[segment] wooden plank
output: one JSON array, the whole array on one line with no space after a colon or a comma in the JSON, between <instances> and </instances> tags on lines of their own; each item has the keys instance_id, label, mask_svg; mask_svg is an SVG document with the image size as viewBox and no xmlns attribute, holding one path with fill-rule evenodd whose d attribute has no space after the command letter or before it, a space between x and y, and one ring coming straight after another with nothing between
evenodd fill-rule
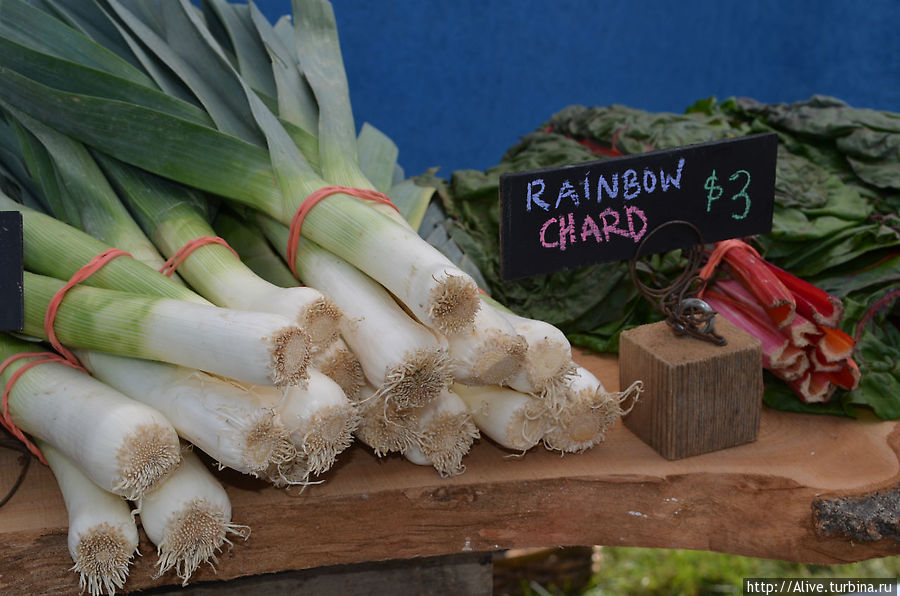
<instances>
[{"instance_id":1,"label":"wooden plank","mask_svg":"<svg viewBox=\"0 0 900 596\"><path fill-rule=\"evenodd\" d=\"M397 456L380 460L359 446L344 453L323 484L301 490L277 490L237 474L220 473L233 502L234 521L252 526L252 536L219 557L218 573L205 566L193 577L196 582L332 565L519 548L591 544L689 548L816 563L848 562L900 553L900 541L854 542L842 537L821 537L815 531L811 507L815 499L832 496L863 494L900 483L900 432L896 423L800 415L764 410L757 442L681 460L668 461L619 423L611 430L605 444L579 455L564 456L537 448L518 458L482 439L465 459L467 471L458 477L440 479L433 469L416 466ZM20 491L0 512L0 593L69 594L78 589L66 548L66 513L50 472L34 465ZM156 556L146 539L127 583L130 590L177 583L173 575L151 580ZM616 359L582 354L577 358L612 390L619 388ZM12 483L16 455L0 451L0 492Z\"/></svg>"}]
</instances>

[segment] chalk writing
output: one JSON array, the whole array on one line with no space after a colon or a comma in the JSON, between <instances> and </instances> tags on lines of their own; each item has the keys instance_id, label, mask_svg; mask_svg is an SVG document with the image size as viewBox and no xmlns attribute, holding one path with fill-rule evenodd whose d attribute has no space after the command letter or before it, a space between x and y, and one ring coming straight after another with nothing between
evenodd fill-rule
<instances>
[{"instance_id":1,"label":"chalk writing","mask_svg":"<svg viewBox=\"0 0 900 596\"><path fill-rule=\"evenodd\" d=\"M747 170L741 169L733 173L728 179L731 183L741 178L745 178L744 184L739 191L730 197L731 200L743 199L744 203L743 207L743 211L739 216L736 212L731 214L732 219L741 220L747 217L750 209L751 203L750 197L747 191L751 181L751 175ZM724 192L723 187L717 183L717 176L714 168L711 173L707 178L704 184L704 188L708 191L707 196L707 212L712 211L712 204L721 198Z\"/></svg>"},{"instance_id":2,"label":"chalk writing","mask_svg":"<svg viewBox=\"0 0 900 596\"><path fill-rule=\"evenodd\" d=\"M539 243L544 248L556 248L562 251L579 240L585 242L592 238L596 243L609 242L616 236L627 238L636 243L643 238L647 230L647 218L644 212L638 207L630 205L624 208L624 224L618 210L608 208L594 215L589 213L579 215L580 227L576 228L576 214L569 213L547 219L539 230ZM580 233L576 235L576 229L580 229Z\"/></svg>"},{"instance_id":3,"label":"chalk writing","mask_svg":"<svg viewBox=\"0 0 900 596\"><path fill-rule=\"evenodd\" d=\"M633 257L639 244L644 255L681 247L696 240L695 234L686 239L675 226L647 236L666 221L683 220L694 224L708 242L770 231L773 202L777 137L773 132L556 168L500 175L500 223L501 270L505 280Z\"/></svg>"},{"instance_id":4,"label":"chalk writing","mask_svg":"<svg viewBox=\"0 0 900 596\"><path fill-rule=\"evenodd\" d=\"M746 180L743 186L739 192L732 196L732 200L743 198L745 201L745 205L744 210L741 215L732 214L733 219L744 219L747 215L749 211L751 202L749 196L746 192L748 186L749 186L751 179L750 173L745 170L739 170L729 177L729 181L734 181L742 175L746 177Z\"/></svg>"},{"instance_id":5,"label":"chalk writing","mask_svg":"<svg viewBox=\"0 0 900 596\"><path fill-rule=\"evenodd\" d=\"M679 157L668 170L662 168L655 170L645 167L639 175L636 169L629 168L621 172L615 172L610 175L599 174L595 181L591 180L590 171L586 174L581 182L584 201L591 202L591 186L596 188L596 203L600 204L605 197L610 200L618 198L621 178L622 200L632 201L642 194L650 195L655 193L658 187L661 193L680 189L683 170L685 166L685 157ZM552 206L541 197L547 190L547 183L543 177L530 180L525 189L525 211L530 212L533 205L549 212ZM559 184L553 209L559 209L564 200L577 207L581 205L582 197L568 178L562 180Z\"/></svg>"}]
</instances>

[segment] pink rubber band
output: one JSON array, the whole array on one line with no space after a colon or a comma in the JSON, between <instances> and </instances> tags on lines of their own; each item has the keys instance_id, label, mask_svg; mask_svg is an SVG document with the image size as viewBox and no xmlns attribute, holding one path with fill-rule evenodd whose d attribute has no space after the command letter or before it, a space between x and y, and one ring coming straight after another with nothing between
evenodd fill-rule
<instances>
[{"instance_id":1,"label":"pink rubber band","mask_svg":"<svg viewBox=\"0 0 900 596\"><path fill-rule=\"evenodd\" d=\"M16 381L29 369L40 364L51 362L58 362L77 369L84 370L80 365L74 364L57 354L50 352L22 352L9 357L0 364L0 376L10 364L17 360L28 357L43 357L25 364L12 374L6 384L2 396L2 417L0 417L0 423L9 433L22 442L31 453L35 455L42 464L48 465L46 460L39 448L15 425L9 411L9 396Z\"/></svg>"},{"instance_id":2,"label":"pink rubber band","mask_svg":"<svg viewBox=\"0 0 900 596\"><path fill-rule=\"evenodd\" d=\"M341 186L326 186L310 194L301 204L292 218L289 230L289 236L286 255L288 264L294 276L299 279L295 266L295 260L302 224L309 211L322 200L333 194L344 194L389 205L399 212L398 208L393 203L387 195L375 190Z\"/></svg>"},{"instance_id":3,"label":"pink rubber band","mask_svg":"<svg viewBox=\"0 0 900 596\"><path fill-rule=\"evenodd\" d=\"M54 329L54 319L65 295L73 287L91 276L113 259L120 256L132 256L128 253L116 248L109 248L97 255L75 273L64 286L57 291L51 299L46 310L44 320L44 330L51 345L68 361L75 366L83 369L75 356L59 342Z\"/></svg>"},{"instance_id":4,"label":"pink rubber band","mask_svg":"<svg viewBox=\"0 0 900 596\"><path fill-rule=\"evenodd\" d=\"M230 250L233 254L239 258L238 253L223 239L219 237L208 236L204 236L194 239L188 242L174 253L162 266L158 271L169 278L175 271L186 259L193 251L202 246L210 244L218 244L223 246Z\"/></svg>"}]
</instances>

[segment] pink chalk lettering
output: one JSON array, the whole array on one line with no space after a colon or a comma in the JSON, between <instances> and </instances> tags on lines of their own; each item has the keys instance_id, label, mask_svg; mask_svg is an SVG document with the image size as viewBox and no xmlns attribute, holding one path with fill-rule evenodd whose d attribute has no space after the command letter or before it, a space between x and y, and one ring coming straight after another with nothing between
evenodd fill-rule
<instances>
[{"instance_id":1,"label":"pink chalk lettering","mask_svg":"<svg viewBox=\"0 0 900 596\"><path fill-rule=\"evenodd\" d=\"M609 242L610 234L611 233L627 237L631 234L626 230L621 229L617 227L620 219L619 213L612 209L608 208L599 215L603 223L602 230L607 242ZM613 219L612 224L606 219L610 215Z\"/></svg>"},{"instance_id":2,"label":"pink chalk lettering","mask_svg":"<svg viewBox=\"0 0 900 596\"><path fill-rule=\"evenodd\" d=\"M554 248L559 246L559 242L550 243L546 241L546 234L548 227L552 224L557 223L556 217L548 219L541 228L540 233L540 240L542 247L547 248Z\"/></svg>"},{"instance_id":3,"label":"pink chalk lettering","mask_svg":"<svg viewBox=\"0 0 900 596\"><path fill-rule=\"evenodd\" d=\"M574 244L576 240L574 221L574 217L572 213L570 213L565 216L559 217L560 235L559 247L562 251L566 250L567 240L569 244Z\"/></svg>"},{"instance_id":4,"label":"pink chalk lettering","mask_svg":"<svg viewBox=\"0 0 900 596\"><path fill-rule=\"evenodd\" d=\"M590 215L586 215L582 226L581 239L583 243L589 236L593 236L598 244L601 242L600 231L596 223Z\"/></svg>"},{"instance_id":5,"label":"pink chalk lettering","mask_svg":"<svg viewBox=\"0 0 900 596\"><path fill-rule=\"evenodd\" d=\"M629 230L629 234L636 243L644 236L647 229L647 218L642 210L633 206L627 206L625 211ZM633 215L637 215L641 220L643 225L640 231L636 233L634 227Z\"/></svg>"}]
</instances>

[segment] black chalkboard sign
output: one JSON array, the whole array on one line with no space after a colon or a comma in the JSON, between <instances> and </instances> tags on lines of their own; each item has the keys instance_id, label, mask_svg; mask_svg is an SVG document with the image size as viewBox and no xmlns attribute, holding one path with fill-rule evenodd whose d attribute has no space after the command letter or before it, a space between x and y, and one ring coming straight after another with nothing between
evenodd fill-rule
<instances>
[{"instance_id":1,"label":"black chalkboard sign","mask_svg":"<svg viewBox=\"0 0 900 596\"><path fill-rule=\"evenodd\" d=\"M773 132L742 137L558 168L506 174L500 177L502 277L511 279L633 258L642 239L664 222L681 219L696 226L708 242L769 232L772 224L777 137ZM673 225L654 235L641 250L642 256L686 246L697 241L696 235Z\"/></svg>"},{"instance_id":2,"label":"black chalkboard sign","mask_svg":"<svg viewBox=\"0 0 900 596\"><path fill-rule=\"evenodd\" d=\"M23 224L21 212L13 211L11 212L0 212L0 331L19 331L23 329L24 323L23 282Z\"/></svg>"}]
</instances>

